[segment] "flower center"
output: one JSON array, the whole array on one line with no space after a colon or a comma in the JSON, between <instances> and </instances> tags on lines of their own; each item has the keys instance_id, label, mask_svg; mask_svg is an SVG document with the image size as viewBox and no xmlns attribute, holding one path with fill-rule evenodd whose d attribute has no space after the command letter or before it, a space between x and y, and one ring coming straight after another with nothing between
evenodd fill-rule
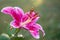
<instances>
[{"instance_id":1,"label":"flower center","mask_svg":"<svg viewBox=\"0 0 60 40\"><path fill-rule=\"evenodd\" d=\"M30 21L31 23L31 19L29 17L26 21L21 23L20 25L23 26L29 23Z\"/></svg>"}]
</instances>

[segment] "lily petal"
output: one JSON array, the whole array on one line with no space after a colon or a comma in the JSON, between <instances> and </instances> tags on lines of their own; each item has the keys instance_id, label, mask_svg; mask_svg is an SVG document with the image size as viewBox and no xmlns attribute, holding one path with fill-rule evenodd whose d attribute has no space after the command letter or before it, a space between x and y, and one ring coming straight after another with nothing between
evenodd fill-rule
<instances>
[{"instance_id":1,"label":"lily petal","mask_svg":"<svg viewBox=\"0 0 60 40\"><path fill-rule=\"evenodd\" d=\"M22 16L24 13L22 9L18 7L6 7L2 9L1 12L5 13L3 14L8 14L12 16L13 18L14 19L20 21Z\"/></svg>"},{"instance_id":2,"label":"lily petal","mask_svg":"<svg viewBox=\"0 0 60 40\"><path fill-rule=\"evenodd\" d=\"M22 22L26 22L24 21L28 20L28 16L25 14L22 18Z\"/></svg>"},{"instance_id":3,"label":"lily petal","mask_svg":"<svg viewBox=\"0 0 60 40\"><path fill-rule=\"evenodd\" d=\"M30 31L31 34L34 38L39 39L40 38L39 33L38 31Z\"/></svg>"},{"instance_id":4,"label":"lily petal","mask_svg":"<svg viewBox=\"0 0 60 40\"><path fill-rule=\"evenodd\" d=\"M27 25L23 27L26 29L29 31L30 31L31 34L34 38L39 39L39 32L37 31L41 30L43 34L44 37L45 35L45 33L41 25L40 25L36 23L32 25L31 24L27 24Z\"/></svg>"},{"instance_id":5,"label":"lily petal","mask_svg":"<svg viewBox=\"0 0 60 40\"><path fill-rule=\"evenodd\" d=\"M39 32L39 27L37 25L33 24L34 25L29 24L24 27L24 28L28 30L34 38L39 39L40 37L39 38L39 33L38 30ZM38 28L37 29L37 27L38 27Z\"/></svg>"},{"instance_id":6,"label":"lily petal","mask_svg":"<svg viewBox=\"0 0 60 40\"><path fill-rule=\"evenodd\" d=\"M20 27L20 23L18 21L14 20L9 24L14 28L19 28Z\"/></svg>"},{"instance_id":7,"label":"lily petal","mask_svg":"<svg viewBox=\"0 0 60 40\"><path fill-rule=\"evenodd\" d=\"M45 35L45 33L41 25L36 23L35 25L38 29L39 27L39 30L41 30L43 34L44 37Z\"/></svg>"}]
</instances>

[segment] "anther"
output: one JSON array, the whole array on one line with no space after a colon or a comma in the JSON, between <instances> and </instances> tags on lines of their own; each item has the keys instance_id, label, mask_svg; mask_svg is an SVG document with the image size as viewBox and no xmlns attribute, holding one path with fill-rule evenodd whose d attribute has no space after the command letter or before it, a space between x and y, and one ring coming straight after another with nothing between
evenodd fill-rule
<instances>
[{"instance_id":1,"label":"anther","mask_svg":"<svg viewBox=\"0 0 60 40\"><path fill-rule=\"evenodd\" d=\"M34 10L33 7L30 11L30 13L31 15Z\"/></svg>"}]
</instances>

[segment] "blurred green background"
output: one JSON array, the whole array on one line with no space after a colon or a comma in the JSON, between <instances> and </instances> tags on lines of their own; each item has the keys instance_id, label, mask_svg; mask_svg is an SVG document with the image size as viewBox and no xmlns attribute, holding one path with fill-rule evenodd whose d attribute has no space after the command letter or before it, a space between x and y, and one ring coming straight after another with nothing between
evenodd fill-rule
<instances>
[{"instance_id":1,"label":"blurred green background","mask_svg":"<svg viewBox=\"0 0 60 40\"><path fill-rule=\"evenodd\" d=\"M60 40L60 0L0 0L0 10L4 7L9 6L13 6L13 7L17 6L22 8L24 11L25 12L29 11L32 7L36 10L35 11L39 13L41 18L38 20L38 23L42 25L43 29L44 29L46 34L45 37L42 37L42 33L40 31L40 39L38 40ZM14 33L15 31L15 29L11 30L10 29L9 30L10 26L9 24L12 20L11 16L7 15L4 14L0 12L0 40L10 40L10 39L6 37L1 35L3 33L10 35ZM16 40L37 40L33 38L29 32L23 29L24 30L19 31L21 32L19 33L24 35L24 38L16 38ZM15 40L14 37L13 40Z\"/></svg>"}]
</instances>

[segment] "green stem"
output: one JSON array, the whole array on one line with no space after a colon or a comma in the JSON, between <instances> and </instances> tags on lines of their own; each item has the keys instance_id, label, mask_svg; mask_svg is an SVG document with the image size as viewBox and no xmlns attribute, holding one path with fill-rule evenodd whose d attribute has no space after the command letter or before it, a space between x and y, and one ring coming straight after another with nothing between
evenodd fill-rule
<instances>
[{"instance_id":1,"label":"green stem","mask_svg":"<svg viewBox=\"0 0 60 40\"><path fill-rule=\"evenodd\" d=\"M19 34L20 29L16 29L15 34L13 35L17 36L18 32Z\"/></svg>"}]
</instances>

